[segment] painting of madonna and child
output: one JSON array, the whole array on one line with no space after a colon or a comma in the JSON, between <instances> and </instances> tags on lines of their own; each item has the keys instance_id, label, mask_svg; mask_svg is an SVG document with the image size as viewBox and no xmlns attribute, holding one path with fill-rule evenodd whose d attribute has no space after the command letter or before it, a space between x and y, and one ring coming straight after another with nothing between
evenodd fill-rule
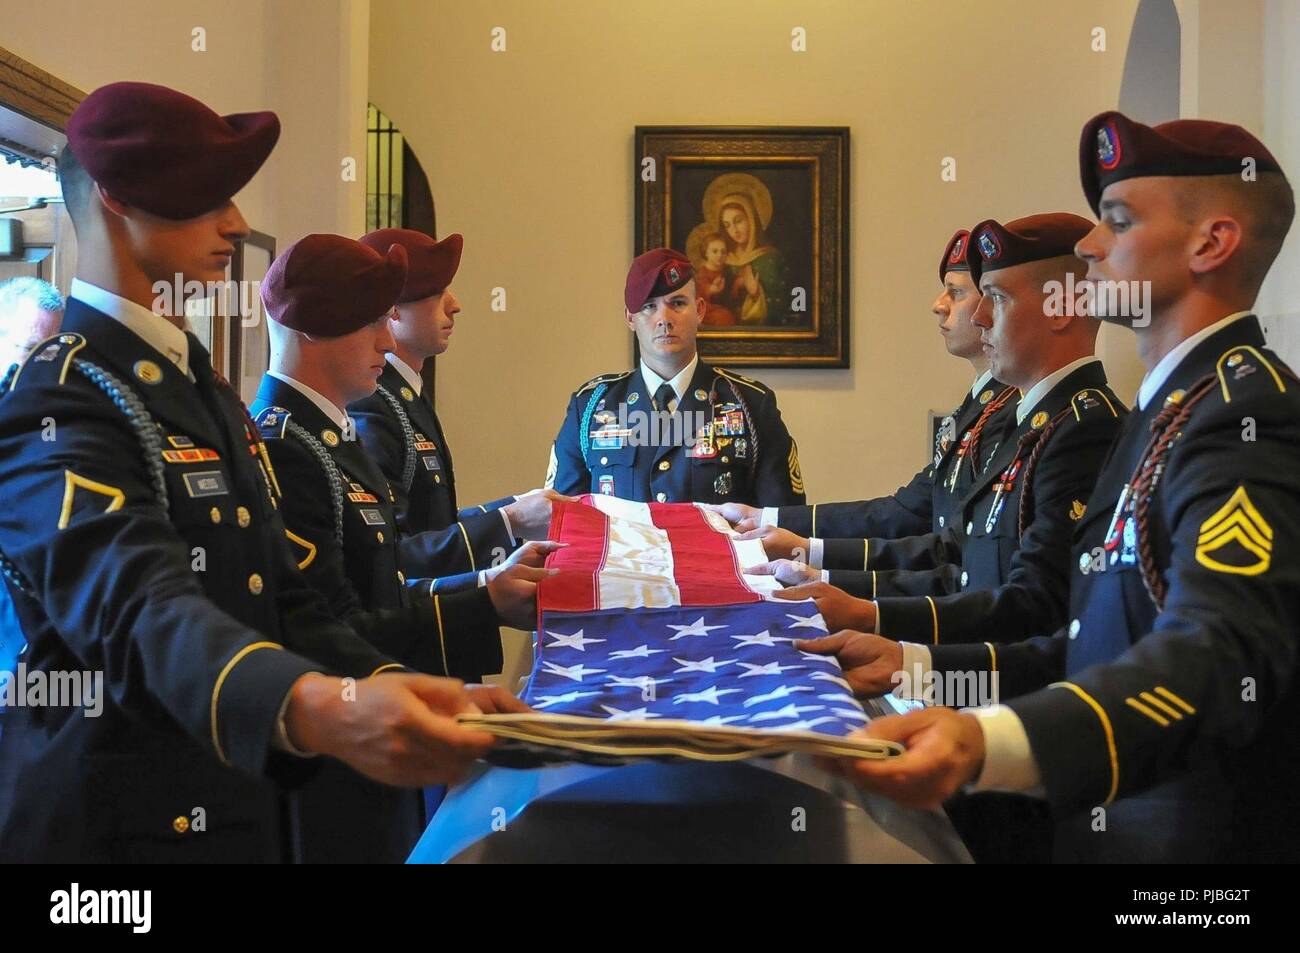
<instances>
[{"instance_id":1,"label":"painting of madonna and child","mask_svg":"<svg viewBox=\"0 0 1300 953\"><path fill-rule=\"evenodd\" d=\"M847 194L847 131L840 138L838 130L800 130L801 134L825 132L829 145L796 141L777 130L728 134L726 127L697 132L689 126L666 131L663 154L655 156L655 132L642 126L642 142L665 175L638 191L637 219L642 248L663 244L685 253L695 268L697 290L707 303L698 338L701 354L720 362L756 366L847 366L846 255L847 214L840 197Z\"/></svg>"},{"instance_id":2,"label":"painting of madonna and child","mask_svg":"<svg viewBox=\"0 0 1300 953\"><path fill-rule=\"evenodd\" d=\"M675 169L672 247L685 252L695 267L697 290L708 303L701 330L727 329L811 328L812 315L807 292L813 285L811 170L797 167L718 172L711 167Z\"/></svg>"}]
</instances>

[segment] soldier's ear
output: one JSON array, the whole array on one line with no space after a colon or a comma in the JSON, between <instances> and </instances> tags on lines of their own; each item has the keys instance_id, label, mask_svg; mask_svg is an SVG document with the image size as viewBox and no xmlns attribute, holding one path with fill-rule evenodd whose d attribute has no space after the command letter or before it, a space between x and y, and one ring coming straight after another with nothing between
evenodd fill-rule
<instances>
[{"instance_id":1,"label":"soldier's ear","mask_svg":"<svg viewBox=\"0 0 1300 953\"><path fill-rule=\"evenodd\" d=\"M635 317L632 312L625 310L625 317L627 326L629 330L635 333L636 330Z\"/></svg>"}]
</instances>

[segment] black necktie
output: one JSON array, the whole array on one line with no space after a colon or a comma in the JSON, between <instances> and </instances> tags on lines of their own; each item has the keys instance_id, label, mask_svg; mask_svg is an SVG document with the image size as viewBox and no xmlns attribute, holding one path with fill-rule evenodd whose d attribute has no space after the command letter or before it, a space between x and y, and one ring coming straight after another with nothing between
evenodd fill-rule
<instances>
[{"instance_id":1,"label":"black necktie","mask_svg":"<svg viewBox=\"0 0 1300 953\"><path fill-rule=\"evenodd\" d=\"M663 412L670 412L670 403L677 398L674 390L669 383L664 383L657 390L654 397L655 404L657 409Z\"/></svg>"}]
</instances>

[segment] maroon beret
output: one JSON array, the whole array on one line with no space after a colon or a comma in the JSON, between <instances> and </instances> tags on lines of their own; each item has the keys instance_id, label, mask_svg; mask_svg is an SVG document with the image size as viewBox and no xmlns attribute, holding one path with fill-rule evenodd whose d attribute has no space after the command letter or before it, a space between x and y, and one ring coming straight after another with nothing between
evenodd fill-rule
<instances>
[{"instance_id":1,"label":"maroon beret","mask_svg":"<svg viewBox=\"0 0 1300 953\"><path fill-rule=\"evenodd\" d=\"M948 271L969 271L970 267L967 258L969 243L969 231L965 229L958 229L950 239L945 248L939 267L939 276L941 283L945 281L945 276Z\"/></svg>"},{"instance_id":2,"label":"maroon beret","mask_svg":"<svg viewBox=\"0 0 1300 953\"><path fill-rule=\"evenodd\" d=\"M400 245L407 251L408 269L406 283L398 299L400 304L430 297L439 294L449 286L458 269L463 247L463 237L457 233L438 241L419 231L397 228L386 228L371 232L361 238L361 243L384 255L392 245Z\"/></svg>"},{"instance_id":3,"label":"maroon beret","mask_svg":"<svg viewBox=\"0 0 1300 953\"><path fill-rule=\"evenodd\" d=\"M279 139L279 119L270 111L219 116L198 100L167 87L139 82L120 82L103 86L88 95L74 111L67 124L67 144L89 176L117 200L170 220L192 219L218 208L240 190L260 168Z\"/></svg>"},{"instance_id":4,"label":"maroon beret","mask_svg":"<svg viewBox=\"0 0 1300 953\"><path fill-rule=\"evenodd\" d=\"M397 301L407 276L407 256L404 247L393 245L383 255L353 239L331 234L311 234L290 245L272 264L261 286L261 296L269 316L284 327L322 337L338 337L358 330L384 316Z\"/></svg>"},{"instance_id":5,"label":"maroon beret","mask_svg":"<svg viewBox=\"0 0 1300 953\"><path fill-rule=\"evenodd\" d=\"M1034 215L1014 220L1003 225L992 219L980 222L970 230L968 262L973 280L978 284L982 274L1016 265L1074 254L1074 246L1093 229L1095 223L1071 213L1058 212Z\"/></svg>"},{"instance_id":6,"label":"maroon beret","mask_svg":"<svg viewBox=\"0 0 1300 953\"><path fill-rule=\"evenodd\" d=\"M1098 215L1101 195L1109 184L1135 177L1237 175L1243 172L1243 159L1254 159L1256 172L1282 172L1281 166L1261 141L1238 125L1208 120L1188 119L1171 121L1151 127L1133 120L1118 111L1100 113L1084 125L1080 142L1080 170L1083 187L1089 205Z\"/></svg>"},{"instance_id":7,"label":"maroon beret","mask_svg":"<svg viewBox=\"0 0 1300 953\"><path fill-rule=\"evenodd\" d=\"M669 248L654 248L636 257L630 266L625 285L625 304L628 311L634 313L640 310L649 299L667 294L684 286L694 277L694 270L689 260L684 254Z\"/></svg>"}]
</instances>

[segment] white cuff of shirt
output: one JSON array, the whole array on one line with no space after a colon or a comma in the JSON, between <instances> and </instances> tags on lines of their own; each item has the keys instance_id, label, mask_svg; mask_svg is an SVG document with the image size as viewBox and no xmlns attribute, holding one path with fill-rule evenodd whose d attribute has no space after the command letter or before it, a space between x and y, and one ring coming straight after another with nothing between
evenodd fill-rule
<instances>
[{"instance_id":1,"label":"white cuff of shirt","mask_svg":"<svg viewBox=\"0 0 1300 953\"><path fill-rule=\"evenodd\" d=\"M778 525L778 507L762 507L759 526L772 526L774 527Z\"/></svg>"},{"instance_id":2,"label":"white cuff of shirt","mask_svg":"<svg viewBox=\"0 0 1300 953\"><path fill-rule=\"evenodd\" d=\"M477 587L480 588L487 586L487 570L480 570L477 575Z\"/></svg>"},{"instance_id":3,"label":"white cuff of shirt","mask_svg":"<svg viewBox=\"0 0 1300 953\"><path fill-rule=\"evenodd\" d=\"M275 735L273 741L273 747L294 756L302 758L310 758L316 756L314 752L304 751L294 746L288 735L286 718L287 710L292 694L292 690L287 692L278 711L275 726Z\"/></svg>"},{"instance_id":4,"label":"white cuff of shirt","mask_svg":"<svg viewBox=\"0 0 1300 953\"><path fill-rule=\"evenodd\" d=\"M875 624L873 630L873 634L881 635L881 613L878 601L872 600L872 604L875 608ZM921 645L916 646L925 651L925 662L928 669L931 659L928 647ZM911 643L901 643L905 646L904 651L904 658L907 658L906 652L907 652L906 646Z\"/></svg>"},{"instance_id":5,"label":"white cuff of shirt","mask_svg":"<svg viewBox=\"0 0 1300 953\"><path fill-rule=\"evenodd\" d=\"M808 564L814 568L821 569L823 562L823 540L814 537L809 539Z\"/></svg>"},{"instance_id":6,"label":"white cuff of shirt","mask_svg":"<svg viewBox=\"0 0 1300 953\"><path fill-rule=\"evenodd\" d=\"M922 644L905 642L901 642L902 654L902 672L906 674L906 679L897 685L894 694L899 697L924 701L925 674L932 670L932 658L929 648ZM909 692L902 689L907 685L913 689Z\"/></svg>"},{"instance_id":7,"label":"white cuff of shirt","mask_svg":"<svg viewBox=\"0 0 1300 953\"><path fill-rule=\"evenodd\" d=\"M505 508L504 506L497 509L497 511L501 514L508 536L512 539L514 539L513 528Z\"/></svg>"},{"instance_id":8,"label":"white cuff of shirt","mask_svg":"<svg viewBox=\"0 0 1300 953\"><path fill-rule=\"evenodd\" d=\"M984 737L985 757L981 773L968 790L974 791L1005 791L1035 794L1041 792L1041 777L1023 723L1013 709L1002 705L995 705L990 707L962 709L978 719Z\"/></svg>"},{"instance_id":9,"label":"white cuff of shirt","mask_svg":"<svg viewBox=\"0 0 1300 953\"><path fill-rule=\"evenodd\" d=\"M830 570L819 570L819 578L821 582L830 583Z\"/></svg>"}]
</instances>

